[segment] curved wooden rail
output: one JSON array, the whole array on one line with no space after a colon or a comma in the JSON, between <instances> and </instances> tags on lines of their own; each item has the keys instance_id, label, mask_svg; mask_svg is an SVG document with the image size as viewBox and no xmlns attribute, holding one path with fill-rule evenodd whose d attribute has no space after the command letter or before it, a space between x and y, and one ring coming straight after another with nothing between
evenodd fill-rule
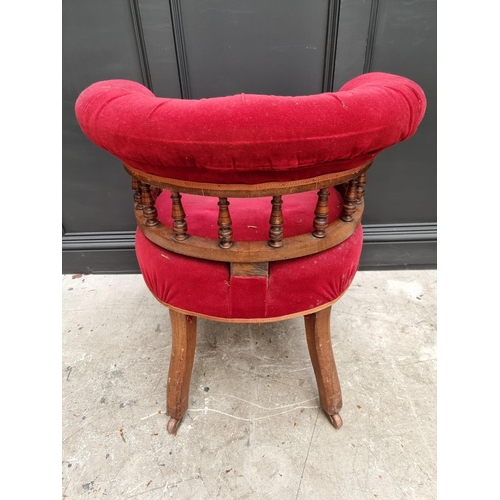
<instances>
[{"instance_id":1,"label":"curved wooden rail","mask_svg":"<svg viewBox=\"0 0 500 500\"><path fill-rule=\"evenodd\" d=\"M282 246L275 248L269 246L268 241L234 242L229 248L221 248L218 240L190 235L187 239L180 241L176 239L174 230L159 222L156 226L149 226L142 210L135 210L136 219L139 227L146 237L159 246L175 253L208 260L242 263L253 262L268 262L291 259L317 253L333 247L341 243L351 236L360 224L365 202L361 201L352 215L352 220L348 222L338 219L324 229L325 235L320 239L309 233L282 239Z\"/></svg>"},{"instance_id":2,"label":"curved wooden rail","mask_svg":"<svg viewBox=\"0 0 500 500\"><path fill-rule=\"evenodd\" d=\"M360 166L349 170L327 174L311 178L282 182L270 182L258 184L226 184L206 183L161 177L153 174L149 174L143 171L124 164L125 170L135 179L154 186L171 191L206 196L223 197L227 198L234 197L248 198L291 194L321 189L344 183L366 172L375 159L372 159Z\"/></svg>"}]
</instances>

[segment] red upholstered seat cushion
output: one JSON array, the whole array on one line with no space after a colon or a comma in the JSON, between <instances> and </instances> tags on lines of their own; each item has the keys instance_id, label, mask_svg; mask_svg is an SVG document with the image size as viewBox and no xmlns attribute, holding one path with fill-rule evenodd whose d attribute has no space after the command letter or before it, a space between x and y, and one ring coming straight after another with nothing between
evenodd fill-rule
<instances>
[{"instance_id":1,"label":"red upholstered seat cushion","mask_svg":"<svg viewBox=\"0 0 500 500\"><path fill-rule=\"evenodd\" d=\"M76 116L83 131L92 141L129 165L152 174L178 179L222 183L254 183L301 179L354 168L373 158L382 150L413 135L424 115L426 102L422 89L414 82L404 77L383 73L368 73L355 78L342 87L338 92L296 97L240 94L233 96L194 100L159 98L141 84L125 80L112 80L95 83L82 92L76 103Z\"/></svg>"},{"instance_id":2,"label":"red upholstered seat cushion","mask_svg":"<svg viewBox=\"0 0 500 500\"><path fill-rule=\"evenodd\" d=\"M326 251L300 258L269 263L269 281L262 277L231 277L228 263L197 259L180 255L166 250L149 241L138 228L136 235L136 252L144 279L151 292L162 302L188 312L218 318L246 319L261 318L278 318L317 308L338 298L349 286L357 270L362 246L362 230L360 226L351 237L341 244ZM249 199L230 199L230 210L233 223L234 241L267 240L271 205L269 197ZM217 198L187 195L182 199L190 234L217 239ZM283 196L284 229L286 238L311 231L314 209L317 199L316 191ZM160 221L172 226L170 193L165 191L158 197L156 204ZM342 212L342 197L333 187L329 198L330 221L337 219Z\"/></svg>"}]
</instances>

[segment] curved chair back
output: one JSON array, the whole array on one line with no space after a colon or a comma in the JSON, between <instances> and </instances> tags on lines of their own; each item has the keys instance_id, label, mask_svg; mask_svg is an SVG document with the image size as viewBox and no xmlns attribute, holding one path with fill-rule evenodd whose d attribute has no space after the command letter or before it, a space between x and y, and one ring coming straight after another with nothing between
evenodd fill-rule
<instances>
[{"instance_id":1,"label":"curved chair back","mask_svg":"<svg viewBox=\"0 0 500 500\"><path fill-rule=\"evenodd\" d=\"M342 397L330 339L330 307L347 290L358 267L362 242L361 226L367 172L379 152L414 135L423 117L427 101L421 88L409 79L383 73L369 73L351 80L337 92L297 97L243 95L195 100L157 98L142 85L121 79L95 83L79 95L75 111L83 131L94 143L121 160L132 180L135 215L139 229L136 235L136 251L144 278L153 295L170 309L172 328L172 347L167 390L168 431L174 433L188 406L189 387L196 342L196 317L232 322L260 323L304 315L308 347L318 386L320 404L337 429L341 426Z\"/></svg>"},{"instance_id":2,"label":"curved chair back","mask_svg":"<svg viewBox=\"0 0 500 500\"><path fill-rule=\"evenodd\" d=\"M195 100L157 98L145 87L135 82L116 80L95 83L81 94L76 104L76 114L82 129L93 142L120 159L133 180L135 212L138 225L148 239L164 248L187 256L234 263L259 263L290 259L320 252L337 245L350 237L360 223L364 207L366 172L380 151L414 134L424 114L426 103L424 93L417 84L403 77L382 73L369 73L351 80L337 92L295 97L247 95ZM271 196L268 238L262 241L241 242L234 239L228 198L237 197L250 198ZM219 209L217 221L218 233L211 239L190 234L182 202L182 193L217 197ZM318 190L318 199L308 233L285 238L282 195ZM154 188L167 189L172 193L172 227L165 226L158 220L155 204ZM337 220L328 222L328 189L334 186L342 193L344 200L342 216Z\"/></svg>"}]
</instances>

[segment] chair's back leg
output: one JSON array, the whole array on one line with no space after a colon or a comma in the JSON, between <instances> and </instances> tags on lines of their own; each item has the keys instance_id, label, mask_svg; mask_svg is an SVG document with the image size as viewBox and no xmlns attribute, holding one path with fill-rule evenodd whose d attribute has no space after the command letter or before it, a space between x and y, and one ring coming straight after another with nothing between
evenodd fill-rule
<instances>
[{"instance_id":1,"label":"chair's back leg","mask_svg":"<svg viewBox=\"0 0 500 500\"><path fill-rule=\"evenodd\" d=\"M342 407L342 400L341 389L334 358L331 341L330 332L330 322L331 306L318 312L305 316L305 325L307 341L310 356L317 382L321 406L325 412L329 415L335 428L339 428L342 424L342 420L339 414Z\"/></svg>"},{"instance_id":2,"label":"chair's back leg","mask_svg":"<svg viewBox=\"0 0 500 500\"><path fill-rule=\"evenodd\" d=\"M190 381L191 377L194 359L196 343L197 317L185 315L170 309L170 315L172 330L172 345L167 387L167 414L171 417L167 425L167 430L171 433L175 433L180 420L187 410L188 406Z\"/></svg>"}]
</instances>

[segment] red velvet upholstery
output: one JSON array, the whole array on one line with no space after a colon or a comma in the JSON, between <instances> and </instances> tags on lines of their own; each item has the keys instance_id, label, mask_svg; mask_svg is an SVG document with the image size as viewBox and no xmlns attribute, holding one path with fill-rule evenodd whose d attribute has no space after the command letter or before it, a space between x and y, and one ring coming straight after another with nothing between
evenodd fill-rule
<instances>
[{"instance_id":1,"label":"red velvet upholstery","mask_svg":"<svg viewBox=\"0 0 500 500\"><path fill-rule=\"evenodd\" d=\"M167 389L168 432L174 433L188 406L190 381L195 352L196 324L191 315L236 322L274 321L304 314L307 342L318 386L320 404L337 429L341 426L342 395L331 347L329 320L331 303L340 297L350 285L358 268L363 240L361 221L366 170L379 152L413 135L425 114L426 100L421 87L404 77L374 72L349 81L339 92L295 97L244 95L195 100L161 99L138 83L118 79L96 83L81 93L76 104L76 115L83 131L92 141L132 167L135 210L139 226L136 232L136 253L143 277L154 296L171 309L172 347ZM255 261L271 258L306 255L301 257L264 263L260 276L248 276L256 270ZM178 251L204 257L245 260L241 266L209 259L188 257ZM149 186L168 186L175 194L166 191L152 194ZM312 177L351 169L357 170L316 180ZM327 185L343 184L327 196ZM225 200L232 192L244 197L229 199L230 211ZM244 198L268 192L274 197ZM274 249L264 245L271 232L272 243ZM250 186L226 186L222 184L254 184ZM157 246L145 234L169 249ZM259 241L255 246L241 243ZM200 238L214 239L209 244ZM220 199L204 194L215 193Z\"/></svg>"},{"instance_id":2,"label":"red velvet upholstery","mask_svg":"<svg viewBox=\"0 0 500 500\"><path fill-rule=\"evenodd\" d=\"M123 80L112 80L95 83L81 93L76 104L76 115L82 129L91 140L129 165L153 174L179 179L221 183L254 183L293 180L358 167L384 149L413 135L425 112L426 102L423 91L416 83L403 77L384 73L368 73L355 78L342 87L339 92L295 97L239 94L234 96L195 100L157 98L141 84Z\"/></svg>"},{"instance_id":3,"label":"red velvet upholstery","mask_svg":"<svg viewBox=\"0 0 500 500\"><path fill-rule=\"evenodd\" d=\"M355 78L343 86L339 92L295 97L241 94L227 97L193 100L158 98L141 84L123 80L112 80L95 83L81 93L76 104L76 114L82 130L96 144L132 167L163 177L201 182L253 184L272 181L286 182L355 168L374 158L381 151L413 135L425 113L426 101L422 88L407 78L384 73L368 73ZM154 295L164 303L191 312L214 317L247 319L280 317L320 307L338 298L350 284L358 266L362 242L362 230L360 226L353 235L341 244L324 252L296 259L269 263L269 279L252 277L230 277L229 264L181 256L158 247L138 231L136 237L136 251L145 280ZM267 240L270 208L269 199L232 199L231 206L234 241ZM284 236L288 237L310 232L317 197L315 192L283 196ZM215 199L199 196L183 195L183 202L190 234L217 239L217 204ZM165 192L156 201L160 221L171 227L169 193ZM340 195L333 188L330 198L330 221L338 218L341 212Z\"/></svg>"},{"instance_id":4,"label":"red velvet upholstery","mask_svg":"<svg viewBox=\"0 0 500 500\"><path fill-rule=\"evenodd\" d=\"M169 252L148 240L138 228L136 235L136 252L144 279L151 292L162 302L186 311L218 318L236 318L240 319L281 317L316 308L335 300L348 288L358 268L362 244L362 230L360 226L350 238L333 248L310 256L269 264L269 283L262 277L231 277L228 263L196 259ZM230 207L233 224L234 239L241 241L266 240L269 227L270 198L230 199ZM182 201L186 212L189 232L194 235L217 238L217 198L183 195ZM285 222L285 236L293 236L311 231L314 208L317 200L316 191L283 196L283 210ZM159 221L172 226L170 192L163 192L156 201ZM329 200L330 220L338 219L342 210L342 198L335 189L331 189Z\"/></svg>"}]
</instances>

